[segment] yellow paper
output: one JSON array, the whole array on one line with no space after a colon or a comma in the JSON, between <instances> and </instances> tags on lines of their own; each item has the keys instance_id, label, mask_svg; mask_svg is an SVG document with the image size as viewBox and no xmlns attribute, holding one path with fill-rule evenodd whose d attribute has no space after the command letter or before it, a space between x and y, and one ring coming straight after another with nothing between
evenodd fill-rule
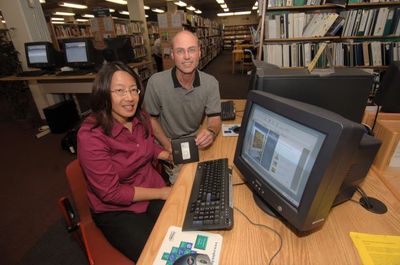
<instances>
[{"instance_id":1,"label":"yellow paper","mask_svg":"<svg viewBox=\"0 0 400 265\"><path fill-rule=\"evenodd\" d=\"M400 265L400 236L375 235L362 233L350 232L350 236L357 249L363 263L363 265Z\"/></svg>"}]
</instances>

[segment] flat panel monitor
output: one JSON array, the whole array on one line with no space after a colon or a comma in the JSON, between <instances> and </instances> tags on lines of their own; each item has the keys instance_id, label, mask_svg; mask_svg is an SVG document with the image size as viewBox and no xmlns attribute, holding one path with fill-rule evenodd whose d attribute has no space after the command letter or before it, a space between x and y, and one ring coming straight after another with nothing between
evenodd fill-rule
<instances>
[{"instance_id":1,"label":"flat panel monitor","mask_svg":"<svg viewBox=\"0 0 400 265\"><path fill-rule=\"evenodd\" d=\"M28 66L32 68L38 68L46 70L52 70L59 66L60 66L59 53L53 48L52 43L48 42L29 42L24 44L26 57Z\"/></svg>"},{"instance_id":2,"label":"flat panel monitor","mask_svg":"<svg viewBox=\"0 0 400 265\"><path fill-rule=\"evenodd\" d=\"M234 158L234 164L241 173L252 190L255 197L260 206L267 206L297 232L304 232L313 230L319 227L324 223L346 177L353 157L357 152L361 140L364 134L364 129L362 125L351 121L337 114L313 105L277 96L266 92L253 90L249 92Z\"/></svg>"},{"instance_id":3,"label":"flat panel monitor","mask_svg":"<svg viewBox=\"0 0 400 265\"><path fill-rule=\"evenodd\" d=\"M135 58L134 55L130 37L118 37L114 38L108 38L104 39L105 45L106 43L107 48L103 50L104 59L109 62L116 61L121 61L127 63L133 62Z\"/></svg>"},{"instance_id":4,"label":"flat panel monitor","mask_svg":"<svg viewBox=\"0 0 400 265\"><path fill-rule=\"evenodd\" d=\"M325 74L311 74L305 69L283 69L265 66L261 66L253 70L253 75L250 85L250 89L261 90L280 96L319 106L339 114L346 118L356 122L361 122L373 83L373 75L361 69L343 68L336 68L333 73Z\"/></svg>"},{"instance_id":5,"label":"flat panel monitor","mask_svg":"<svg viewBox=\"0 0 400 265\"><path fill-rule=\"evenodd\" d=\"M77 39L72 39L64 40L63 45L65 57L66 64L71 67L76 68L91 68L97 65L101 64L102 58L94 47L92 41L92 39L88 38L81 38Z\"/></svg>"}]
</instances>

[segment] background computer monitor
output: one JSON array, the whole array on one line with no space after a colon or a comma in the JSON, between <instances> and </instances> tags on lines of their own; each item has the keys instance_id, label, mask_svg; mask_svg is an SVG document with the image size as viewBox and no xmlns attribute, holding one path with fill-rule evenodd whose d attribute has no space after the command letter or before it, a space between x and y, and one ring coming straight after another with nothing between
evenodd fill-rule
<instances>
[{"instance_id":1,"label":"background computer monitor","mask_svg":"<svg viewBox=\"0 0 400 265\"><path fill-rule=\"evenodd\" d=\"M60 53L54 49L52 43L48 42L29 42L24 44L25 48L25 51L27 62L28 67L35 68L39 68L45 70L53 70L58 67L62 65Z\"/></svg>"},{"instance_id":2,"label":"background computer monitor","mask_svg":"<svg viewBox=\"0 0 400 265\"><path fill-rule=\"evenodd\" d=\"M260 206L268 206L292 228L298 232L310 231L322 226L342 186L345 181L354 156L357 152L361 140L364 134L364 129L362 125L351 121L337 114L310 104L292 100L261 91L249 91L234 158L234 163L252 190ZM353 192L344 199L351 199Z\"/></svg>"},{"instance_id":3,"label":"background computer monitor","mask_svg":"<svg viewBox=\"0 0 400 265\"><path fill-rule=\"evenodd\" d=\"M130 37L125 37L105 38L104 41L106 45L106 49L103 50L104 59L109 62L116 61L121 61L127 63L133 62L135 58L134 55Z\"/></svg>"},{"instance_id":4,"label":"background computer monitor","mask_svg":"<svg viewBox=\"0 0 400 265\"><path fill-rule=\"evenodd\" d=\"M63 47L65 58L66 65L77 69L94 68L102 63L102 57L100 52L94 48L93 43L91 38L81 38L77 39L67 39L63 41Z\"/></svg>"},{"instance_id":5,"label":"background computer monitor","mask_svg":"<svg viewBox=\"0 0 400 265\"><path fill-rule=\"evenodd\" d=\"M356 122L361 122L373 83L373 75L361 69L343 68L336 68L334 73L328 74L310 74L306 69L283 69L266 66L261 66L253 70L250 85L250 89L261 90L280 96L316 105L339 114L346 118Z\"/></svg>"},{"instance_id":6,"label":"background computer monitor","mask_svg":"<svg viewBox=\"0 0 400 265\"><path fill-rule=\"evenodd\" d=\"M395 60L384 73L377 92L374 98L374 102L381 107L381 112L389 112L400 113L400 62Z\"/></svg>"}]
</instances>

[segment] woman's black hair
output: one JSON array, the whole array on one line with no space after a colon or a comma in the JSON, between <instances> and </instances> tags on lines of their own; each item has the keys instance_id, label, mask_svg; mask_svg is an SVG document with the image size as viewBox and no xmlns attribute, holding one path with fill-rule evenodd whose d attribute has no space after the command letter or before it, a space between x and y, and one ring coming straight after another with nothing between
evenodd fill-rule
<instances>
[{"instance_id":1,"label":"woman's black hair","mask_svg":"<svg viewBox=\"0 0 400 265\"><path fill-rule=\"evenodd\" d=\"M143 125L145 129L145 137L149 137L149 121L141 110L141 106L143 101L143 85L138 75L127 65L121 62L115 61L103 65L99 72L97 74L93 84L90 102L90 106L95 119L93 128L100 127L102 128L105 134L110 136L114 121L112 114L111 90L111 83L114 73L118 71L123 71L129 73L134 79L138 88L142 93L139 94L139 100L136 111L133 117L137 117L138 119Z\"/></svg>"}]
</instances>

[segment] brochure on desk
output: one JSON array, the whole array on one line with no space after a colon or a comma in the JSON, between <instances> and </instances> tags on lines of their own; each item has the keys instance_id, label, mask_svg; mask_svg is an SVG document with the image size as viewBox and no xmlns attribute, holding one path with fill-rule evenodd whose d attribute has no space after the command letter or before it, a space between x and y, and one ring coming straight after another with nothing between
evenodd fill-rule
<instances>
[{"instance_id":1,"label":"brochure on desk","mask_svg":"<svg viewBox=\"0 0 400 265\"><path fill-rule=\"evenodd\" d=\"M187 231L183 232L181 227L170 226L154 261L153 265L172 265L175 260L181 256L188 253L199 253L208 255L213 265L218 265L221 251L223 238L221 235L213 233L200 231Z\"/></svg>"}]
</instances>

